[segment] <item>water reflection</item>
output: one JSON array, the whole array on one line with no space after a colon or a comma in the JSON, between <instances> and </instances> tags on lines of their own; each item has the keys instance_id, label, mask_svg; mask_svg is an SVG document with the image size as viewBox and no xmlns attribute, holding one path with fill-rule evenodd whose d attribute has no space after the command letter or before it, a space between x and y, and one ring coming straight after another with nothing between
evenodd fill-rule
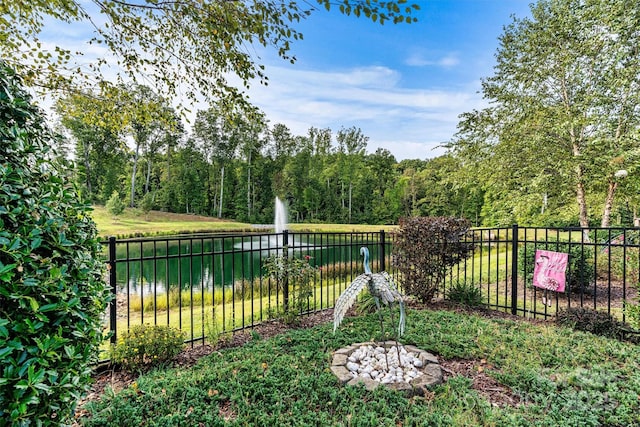
<instances>
[{"instance_id":1,"label":"water reflection","mask_svg":"<svg viewBox=\"0 0 640 427\"><path fill-rule=\"evenodd\" d=\"M167 291L196 289L206 291L233 285L237 281L244 280L251 281L262 276L262 260L267 257L282 252L282 234L257 235L200 237L188 238L168 238L160 240L141 240L125 242L118 242L116 253L116 271L118 291L131 294L154 295L162 294ZM355 261L359 261L359 247L364 244L368 246L374 260L378 252L378 246L375 242L357 241L344 236L320 235L311 234L307 235L289 235L289 256L301 257L309 254L311 265L318 266Z\"/></svg>"}]
</instances>

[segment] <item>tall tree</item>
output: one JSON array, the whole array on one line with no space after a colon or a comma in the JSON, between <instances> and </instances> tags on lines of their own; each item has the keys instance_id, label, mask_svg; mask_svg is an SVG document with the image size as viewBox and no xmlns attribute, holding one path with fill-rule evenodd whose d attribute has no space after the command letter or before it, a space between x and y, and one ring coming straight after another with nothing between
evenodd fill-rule
<instances>
[{"instance_id":1,"label":"tall tree","mask_svg":"<svg viewBox=\"0 0 640 427\"><path fill-rule=\"evenodd\" d=\"M252 205L254 188L252 178L252 168L254 159L266 143L267 126L264 114L254 109L251 113L235 117L233 121L234 131L238 140L239 150L245 157L246 166L245 170L246 180L246 219L249 220L253 214L253 207Z\"/></svg>"},{"instance_id":2,"label":"tall tree","mask_svg":"<svg viewBox=\"0 0 640 427\"><path fill-rule=\"evenodd\" d=\"M361 164L363 160L369 138L363 134L360 128L350 127L352 128L341 128L336 135L336 140L338 144L338 153L343 177L347 182L347 213L348 211L347 220L351 224L352 216L352 207L353 183L358 173ZM342 207L345 208L344 201L344 189L343 187Z\"/></svg>"},{"instance_id":3,"label":"tall tree","mask_svg":"<svg viewBox=\"0 0 640 427\"><path fill-rule=\"evenodd\" d=\"M137 168L141 154L146 157L148 168L147 176L149 176L152 159L158 150L161 143L166 142L166 133L173 131L173 127L178 128L179 119L165 100L146 86L135 85L122 91L122 95L131 109L130 114L125 117L129 118L126 123L134 143L134 148L131 181L130 208L135 206Z\"/></svg>"},{"instance_id":4,"label":"tall tree","mask_svg":"<svg viewBox=\"0 0 640 427\"><path fill-rule=\"evenodd\" d=\"M589 226L588 192L599 192L605 205L600 224L608 227L616 187L616 172L629 162L629 151L637 150L638 142L631 137L640 124L640 56L637 49L640 44L640 7L625 0L541 0L532 6L532 18L515 19L500 38L495 75L483 81L483 93L492 106L483 111L466 114L461 122L459 138L454 144L456 150L468 158L483 156L487 171L491 168L494 182L505 183L518 192L512 201L522 200L533 192L543 205L550 193L565 194L564 186L572 187L577 201L579 225Z\"/></svg>"},{"instance_id":5,"label":"tall tree","mask_svg":"<svg viewBox=\"0 0 640 427\"><path fill-rule=\"evenodd\" d=\"M396 167L397 161L390 151L379 147L373 154L366 156L366 163L370 171L370 177L373 188L369 195L372 213L371 214L373 222L384 224L388 224L395 223L400 216L400 205L399 200L394 198L393 189L394 184L398 178L398 172Z\"/></svg>"},{"instance_id":6,"label":"tall tree","mask_svg":"<svg viewBox=\"0 0 640 427\"><path fill-rule=\"evenodd\" d=\"M267 148L267 154L273 159L279 162L292 155L296 151L295 139L289 128L285 125L281 123L277 123L271 128L270 133L269 144Z\"/></svg>"},{"instance_id":7,"label":"tall tree","mask_svg":"<svg viewBox=\"0 0 640 427\"><path fill-rule=\"evenodd\" d=\"M225 179L225 168L230 161L235 157L240 141L233 119L228 115L224 113L220 106L215 106L206 110L202 110L197 112L196 118L193 129L193 136L196 142L201 148L207 159L212 165L215 163L220 174L219 189L219 198L215 204L218 209L217 217L222 217L224 197Z\"/></svg>"},{"instance_id":8,"label":"tall tree","mask_svg":"<svg viewBox=\"0 0 640 427\"><path fill-rule=\"evenodd\" d=\"M120 191L120 181L122 177L122 173L126 168L127 147L125 141L125 134L122 130L123 126L117 111L112 108L119 105L105 102L95 92L73 93L58 99L55 108L61 119L61 123L70 133L75 143L74 153L76 158L79 183L87 191L87 198L93 202L104 203L108 200L113 191Z\"/></svg>"}]
</instances>

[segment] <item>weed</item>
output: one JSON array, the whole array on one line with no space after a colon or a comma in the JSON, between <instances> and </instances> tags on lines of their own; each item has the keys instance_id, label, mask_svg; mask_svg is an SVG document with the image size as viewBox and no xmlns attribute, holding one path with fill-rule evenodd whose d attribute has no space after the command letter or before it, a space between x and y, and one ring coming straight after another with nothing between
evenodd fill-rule
<instances>
[{"instance_id":1,"label":"weed","mask_svg":"<svg viewBox=\"0 0 640 427\"><path fill-rule=\"evenodd\" d=\"M446 294L447 299L453 302L461 304L466 306L473 307L479 306L483 304L483 300L481 288L470 282L462 281L455 282L447 289Z\"/></svg>"}]
</instances>

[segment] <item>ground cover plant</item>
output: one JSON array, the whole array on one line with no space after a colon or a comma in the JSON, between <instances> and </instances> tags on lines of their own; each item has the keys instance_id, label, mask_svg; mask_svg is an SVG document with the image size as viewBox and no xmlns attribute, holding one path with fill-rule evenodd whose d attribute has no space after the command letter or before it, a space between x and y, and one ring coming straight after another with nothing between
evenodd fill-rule
<instances>
[{"instance_id":1,"label":"ground cover plant","mask_svg":"<svg viewBox=\"0 0 640 427\"><path fill-rule=\"evenodd\" d=\"M603 425L623 426L640 425L640 351L636 345L555 325L458 311L412 309L408 315L409 321L404 341L437 354L444 367L466 364L469 375L449 375L445 383L432 389L423 397L406 398L402 393L382 388L367 392L364 388L340 386L329 369L332 352L346 345L374 338L379 326L376 314L346 319L334 336L329 322L307 329L296 329L265 340L254 332L251 340L241 347L220 350L201 358L195 366L184 368L166 368L150 371L119 392L106 391L100 398L85 405L85 415L77 422L90 426L146 425L153 426L194 425L315 426L482 425L511 426ZM473 386L479 374L492 381L494 386L481 390ZM488 396L495 389L502 389L510 398L497 401Z\"/></svg>"}]
</instances>

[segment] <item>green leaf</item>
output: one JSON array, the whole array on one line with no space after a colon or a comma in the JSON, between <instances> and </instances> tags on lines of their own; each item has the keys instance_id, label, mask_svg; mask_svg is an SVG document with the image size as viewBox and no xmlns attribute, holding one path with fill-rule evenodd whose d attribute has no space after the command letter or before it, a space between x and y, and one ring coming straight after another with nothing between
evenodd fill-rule
<instances>
[{"instance_id":1,"label":"green leaf","mask_svg":"<svg viewBox=\"0 0 640 427\"><path fill-rule=\"evenodd\" d=\"M48 304L42 305L40 308L40 312L43 312L54 311L60 308L62 304L58 303L50 303Z\"/></svg>"},{"instance_id":2,"label":"green leaf","mask_svg":"<svg viewBox=\"0 0 640 427\"><path fill-rule=\"evenodd\" d=\"M31 240L30 244L30 248L32 251L40 247L42 243L43 239L39 237Z\"/></svg>"},{"instance_id":3,"label":"green leaf","mask_svg":"<svg viewBox=\"0 0 640 427\"><path fill-rule=\"evenodd\" d=\"M14 349L7 347L3 347L5 348L0 348L0 360L4 360L5 357L10 354L13 350Z\"/></svg>"},{"instance_id":4,"label":"green leaf","mask_svg":"<svg viewBox=\"0 0 640 427\"><path fill-rule=\"evenodd\" d=\"M29 303L30 307L33 312L37 312L39 308L39 304L35 298L28 296L23 296L22 299L26 299Z\"/></svg>"},{"instance_id":5,"label":"green leaf","mask_svg":"<svg viewBox=\"0 0 640 427\"><path fill-rule=\"evenodd\" d=\"M10 282L13 277L15 273L14 271L17 265L18 264L11 264L5 265L0 262L0 281Z\"/></svg>"}]
</instances>

